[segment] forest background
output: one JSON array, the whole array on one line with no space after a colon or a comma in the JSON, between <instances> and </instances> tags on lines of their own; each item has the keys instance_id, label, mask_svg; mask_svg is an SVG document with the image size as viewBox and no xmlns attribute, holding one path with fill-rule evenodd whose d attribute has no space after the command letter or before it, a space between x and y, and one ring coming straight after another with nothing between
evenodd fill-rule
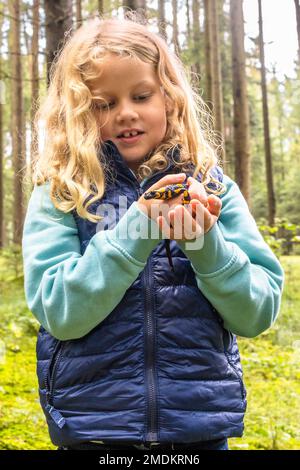
<instances>
[{"instance_id":1,"label":"forest background","mask_svg":"<svg viewBox=\"0 0 300 470\"><path fill-rule=\"evenodd\" d=\"M285 270L285 284L280 315L271 329L254 339L239 339L245 381L248 392L248 408L246 416L244 438L230 439L230 449L300 449L300 295L299 291L300 267L300 96L300 0L271 0L275 10L270 9L270 0L185 0L153 1L10 0L0 3L0 449L53 449L39 403L35 366L35 342L39 324L28 310L24 296L21 241L24 218L32 187L27 181L36 147L32 122L39 100L46 94L50 65L64 39L85 21L98 13L121 17L126 11L142 9L151 29L160 33L185 64L192 81L211 110L215 131L224 138L218 150L225 172L238 183L261 232L282 263ZM271 40L278 44L281 38L291 37L286 53L291 59L288 67L277 61L275 52L270 60L271 43L264 40L264 30L270 26L276 11L281 9L283 18L287 9L293 21L280 23ZM258 27L247 33L247 20L251 18Z\"/></svg>"}]
</instances>

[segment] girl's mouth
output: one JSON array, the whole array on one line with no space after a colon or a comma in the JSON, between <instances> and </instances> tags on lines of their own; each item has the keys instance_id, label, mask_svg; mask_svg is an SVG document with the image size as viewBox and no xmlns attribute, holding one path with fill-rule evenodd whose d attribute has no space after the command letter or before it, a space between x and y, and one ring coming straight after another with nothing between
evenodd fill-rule
<instances>
[{"instance_id":1,"label":"girl's mouth","mask_svg":"<svg viewBox=\"0 0 300 470\"><path fill-rule=\"evenodd\" d=\"M118 137L118 141L119 140L127 144L133 144L140 140L144 133L140 133L134 136L124 137Z\"/></svg>"}]
</instances>

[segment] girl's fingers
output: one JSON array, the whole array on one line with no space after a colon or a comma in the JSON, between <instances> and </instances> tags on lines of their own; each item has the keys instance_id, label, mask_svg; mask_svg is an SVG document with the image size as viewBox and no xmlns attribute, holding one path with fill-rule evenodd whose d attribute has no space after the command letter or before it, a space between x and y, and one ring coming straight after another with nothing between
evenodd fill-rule
<instances>
[{"instance_id":1,"label":"girl's fingers","mask_svg":"<svg viewBox=\"0 0 300 470\"><path fill-rule=\"evenodd\" d=\"M163 216L158 216L156 220L159 227L164 236L167 238L173 239L174 237L174 230L170 226L166 220Z\"/></svg>"},{"instance_id":2,"label":"girl's fingers","mask_svg":"<svg viewBox=\"0 0 300 470\"><path fill-rule=\"evenodd\" d=\"M174 210L170 210L168 214L168 216L171 228L175 227L174 226L174 217L175 215Z\"/></svg>"},{"instance_id":3,"label":"girl's fingers","mask_svg":"<svg viewBox=\"0 0 300 470\"><path fill-rule=\"evenodd\" d=\"M201 224L203 222L204 214L205 213L203 204L197 199L192 199L190 202L190 207L192 211L192 215L195 219L197 223Z\"/></svg>"},{"instance_id":4,"label":"girl's fingers","mask_svg":"<svg viewBox=\"0 0 300 470\"><path fill-rule=\"evenodd\" d=\"M216 216L219 217L221 210L222 206L222 202L221 199L216 196L212 195L211 194L208 198L208 209L211 214Z\"/></svg>"},{"instance_id":5,"label":"girl's fingers","mask_svg":"<svg viewBox=\"0 0 300 470\"><path fill-rule=\"evenodd\" d=\"M142 194L138 201L138 205L140 209L148 215L151 219L157 220L157 216L159 212L163 213L169 209L174 203L180 203L182 199L182 194L173 199L167 200L163 200L154 198L149 200L144 199L144 194ZM165 176L158 181L146 190L148 192L157 190L171 184L183 183L186 177L185 173L181 173L179 174L170 174Z\"/></svg>"},{"instance_id":6,"label":"girl's fingers","mask_svg":"<svg viewBox=\"0 0 300 470\"><path fill-rule=\"evenodd\" d=\"M183 213L184 209L182 205L178 205L175 209L170 211L168 215L169 222L162 216L157 216L157 223L161 231L166 238L177 240L185 240L187 230L185 226L184 228ZM190 224L195 228L195 222L191 217ZM189 239L192 237L188 235Z\"/></svg>"},{"instance_id":7,"label":"girl's fingers","mask_svg":"<svg viewBox=\"0 0 300 470\"><path fill-rule=\"evenodd\" d=\"M214 224L217 217L210 212L209 208L205 208L203 204L195 199L191 201L189 206L183 209L191 216L194 221L194 223L192 226L193 231L196 231L196 236L197 238L201 235L205 233ZM191 211L192 208L192 213Z\"/></svg>"},{"instance_id":8,"label":"girl's fingers","mask_svg":"<svg viewBox=\"0 0 300 470\"><path fill-rule=\"evenodd\" d=\"M203 232L202 228L193 217L190 210L181 205L179 205L174 208L173 213L174 211L174 217L172 214L168 216L171 217L170 222L172 221L174 231L175 239L183 239L190 240L199 237Z\"/></svg>"},{"instance_id":9,"label":"girl's fingers","mask_svg":"<svg viewBox=\"0 0 300 470\"><path fill-rule=\"evenodd\" d=\"M185 173L180 173L178 174L170 174L165 176L159 180L149 188L146 190L149 191L159 189L167 185L181 183L185 180L186 176Z\"/></svg>"},{"instance_id":10,"label":"girl's fingers","mask_svg":"<svg viewBox=\"0 0 300 470\"><path fill-rule=\"evenodd\" d=\"M177 205L169 211L166 218L162 216L157 217L157 222L161 230L165 237L177 240L190 240L201 237L213 224L215 215L210 208L206 209L200 201L195 199L190 202L188 207L181 205ZM216 214L220 212L221 208L221 201L215 196L210 196L210 203Z\"/></svg>"},{"instance_id":11,"label":"girl's fingers","mask_svg":"<svg viewBox=\"0 0 300 470\"><path fill-rule=\"evenodd\" d=\"M189 177L187 181L189 187L188 191L191 199L197 199L205 205L207 204L207 194L203 185L198 181L192 177Z\"/></svg>"}]
</instances>

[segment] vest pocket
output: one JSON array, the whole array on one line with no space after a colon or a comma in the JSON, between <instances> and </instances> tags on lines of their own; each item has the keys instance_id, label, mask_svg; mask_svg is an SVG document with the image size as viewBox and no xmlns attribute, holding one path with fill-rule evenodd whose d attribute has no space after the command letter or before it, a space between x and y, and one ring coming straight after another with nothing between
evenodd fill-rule
<instances>
[{"instance_id":1,"label":"vest pocket","mask_svg":"<svg viewBox=\"0 0 300 470\"><path fill-rule=\"evenodd\" d=\"M241 391L241 395L243 400L246 398L246 390L241 376L240 373L236 367L234 363L231 359L231 357L229 353L225 351L226 358L229 365L234 374L237 378L240 384Z\"/></svg>"},{"instance_id":2,"label":"vest pocket","mask_svg":"<svg viewBox=\"0 0 300 470\"><path fill-rule=\"evenodd\" d=\"M49 363L48 371L45 377L46 395L46 409L49 414L58 427L61 428L65 425L65 419L58 410L54 408L53 403L53 396L55 388L55 381L59 363L62 356L63 347L65 343L59 340L56 345L53 353Z\"/></svg>"},{"instance_id":3,"label":"vest pocket","mask_svg":"<svg viewBox=\"0 0 300 470\"><path fill-rule=\"evenodd\" d=\"M246 397L246 391L242 378L240 371L237 369L235 364L232 360L232 353L231 353L234 341L234 337L232 333L224 328L223 329L223 333L224 353L225 355L230 368L239 381L241 390L241 394L243 401Z\"/></svg>"},{"instance_id":4,"label":"vest pocket","mask_svg":"<svg viewBox=\"0 0 300 470\"><path fill-rule=\"evenodd\" d=\"M225 353L229 352L232 350L233 342L233 335L230 331L226 330L223 326L223 339L224 349Z\"/></svg>"}]
</instances>

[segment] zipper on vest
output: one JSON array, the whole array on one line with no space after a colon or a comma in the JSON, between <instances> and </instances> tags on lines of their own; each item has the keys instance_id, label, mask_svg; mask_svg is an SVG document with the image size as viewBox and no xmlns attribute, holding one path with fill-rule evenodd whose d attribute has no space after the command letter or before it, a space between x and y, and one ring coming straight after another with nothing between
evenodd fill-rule
<instances>
[{"instance_id":1,"label":"zipper on vest","mask_svg":"<svg viewBox=\"0 0 300 470\"><path fill-rule=\"evenodd\" d=\"M132 177L135 178L135 181L127 176L123 174L122 173L122 178L123 178L130 182L130 183L134 188L136 192L137 196L137 201L139 198L143 193L144 192L137 179L133 174Z\"/></svg>"},{"instance_id":2,"label":"zipper on vest","mask_svg":"<svg viewBox=\"0 0 300 470\"><path fill-rule=\"evenodd\" d=\"M145 320L146 324L145 352L146 382L146 384L148 395L148 407L147 422L146 441L157 441L158 437L157 420L157 408L155 370L155 323L153 303L151 292L152 283L150 266L148 261L144 271L144 278L143 280L145 288Z\"/></svg>"},{"instance_id":3,"label":"zipper on vest","mask_svg":"<svg viewBox=\"0 0 300 470\"><path fill-rule=\"evenodd\" d=\"M63 347L61 342L58 341L53 354L52 363L54 360L51 376L46 375L45 379L46 391L46 409L50 415L53 420L60 429L65 425L65 419L58 410L54 408L52 404L53 402L54 381L56 372L61 356ZM49 369L50 371L51 362ZM50 378L50 383L48 382Z\"/></svg>"},{"instance_id":4,"label":"zipper on vest","mask_svg":"<svg viewBox=\"0 0 300 470\"><path fill-rule=\"evenodd\" d=\"M246 392L243 381L240 376L235 366L231 360L228 353L226 351L225 354L227 358L228 362L232 369L240 384L241 394L243 401L246 397Z\"/></svg>"},{"instance_id":5,"label":"zipper on vest","mask_svg":"<svg viewBox=\"0 0 300 470\"><path fill-rule=\"evenodd\" d=\"M147 417L146 440L148 442L157 441L158 437L157 422L157 408L156 391L155 368L155 324L154 311L151 290L152 283L151 272L149 264L150 260L149 260L144 270L143 276L143 280L145 291L145 330L146 334L145 343L145 355L146 383L148 399L147 404ZM147 181L143 181L141 185L136 178L135 181L125 175L122 175L135 189L137 193L137 200L144 192Z\"/></svg>"}]
</instances>

